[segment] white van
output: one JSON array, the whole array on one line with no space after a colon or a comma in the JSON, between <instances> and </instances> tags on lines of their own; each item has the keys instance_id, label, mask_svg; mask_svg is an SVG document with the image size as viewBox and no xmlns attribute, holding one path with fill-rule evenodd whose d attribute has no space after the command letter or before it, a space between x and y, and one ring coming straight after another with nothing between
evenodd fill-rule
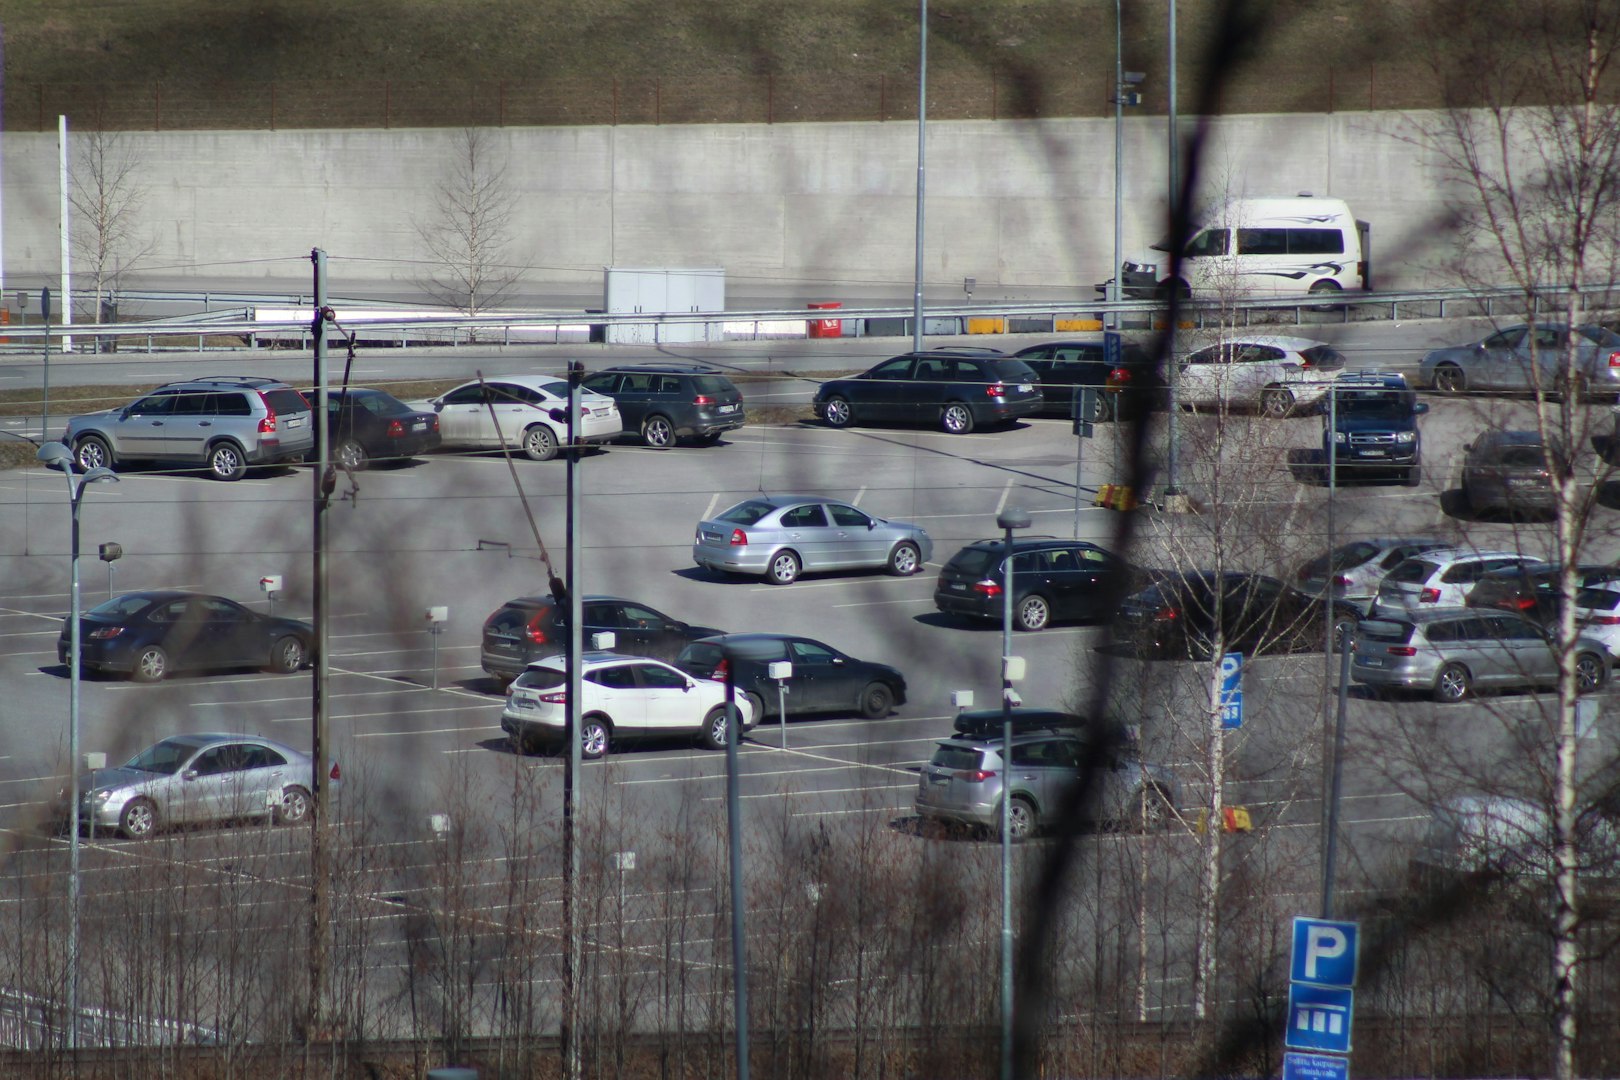
<instances>
[{"instance_id":1,"label":"white van","mask_svg":"<svg viewBox=\"0 0 1620 1080\"><path fill-rule=\"evenodd\" d=\"M1124 296L1135 298L1165 298L1174 291L1182 297L1206 298L1227 291L1246 296L1290 296L1369 290L1369 225L1356 220L1343 200L1302 194L1292 197L1235 198L1225 202L1193 226L1191 239L1184 247L1179 277L1172 275L1169 239L1122 265L1121 282Z\"/></svg>"}]
</instances>

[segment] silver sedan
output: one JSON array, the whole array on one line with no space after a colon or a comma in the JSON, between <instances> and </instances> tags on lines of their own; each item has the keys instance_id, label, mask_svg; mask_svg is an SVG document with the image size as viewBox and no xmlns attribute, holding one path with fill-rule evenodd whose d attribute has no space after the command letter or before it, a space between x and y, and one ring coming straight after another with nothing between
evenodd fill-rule
<instances>
[{"instance_id":1,"label":"silver sedan","mask_svg":"<svg viewBox=\"0 0 1620 1080\"><path fill-rule=\"evenodd\" d=\"M280 743L258 737L223 734L173 735L144 750L120 767L96 770L80 778L80 825L145 839L162 826L263 818L292 823L307 820L313 787L313 763L309 756ZM62 821L68 818L64 801Z\"/></svg>"},{"instance_id":2,"label":"silver sedan","mask_svg":"<svg viewBox=\"0 0 1620 1080\"><path fill-rule=\"evenodd\" d=\"M1620 392L1620 335L1599 325L1582 325L1572 329L1554 322L1531 325L1521 324L1498 330L1478 342L1433 350L1424 355L1419 370L1420 384L1448 394L1481 391L1564 393L1566 353L1572 340L1576 357L1576 393L1613 396Z\"/></svg>"},{"instance_id":3,"label":"silver sedan","mask_svg":"<svg viewBox=\"0 0 1620 1080\"><path fill-rule=\"evenodd\" d=\"M919 571L932 554L932 540L919 525L874 517L848 503L817 495L757 495L731 507L718 516L698 523L691 555L698 566L715 572L762 576L774 584L789 585L804 572L873 568L884 568L894 575L910 575Z\"/></svg>"}]
</instances>

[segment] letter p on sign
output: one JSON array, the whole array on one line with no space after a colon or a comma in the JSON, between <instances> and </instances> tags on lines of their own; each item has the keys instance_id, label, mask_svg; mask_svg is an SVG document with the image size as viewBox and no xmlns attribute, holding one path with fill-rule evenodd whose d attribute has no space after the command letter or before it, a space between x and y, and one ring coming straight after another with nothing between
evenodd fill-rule
<instances>
[{"instance_id":1,"label":"letter p on sign","mask_svg":"<svg viewBox=\"0 0 1620 1080\"><path fill-rule=\"evenodd\" d=\"M1324 986L1349 987L1355 984L1358 954L1358 924L1350 922L1334 922L1297 916L1294 921L1292 965L1292 981Z\"/></svg>"}]
</instances>

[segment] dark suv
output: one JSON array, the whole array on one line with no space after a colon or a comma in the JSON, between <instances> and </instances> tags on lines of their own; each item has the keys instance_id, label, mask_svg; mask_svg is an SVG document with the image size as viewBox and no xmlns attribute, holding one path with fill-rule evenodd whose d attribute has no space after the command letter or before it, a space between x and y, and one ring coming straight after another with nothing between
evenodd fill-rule
<instances>
[{"instance_id":1,"label":"dark suv","mask_svg":"<svg viewBox=\"0 0 1620 1080\"><path fill-rule=\"evenodd\" d=\"M1336 482L1388 475L1400 477L1407 486L1417 486L1421 477L1421 439L1416 418L1428 411L1427 404L1418 401L1401 374L1374 372L1339 375L1330 388L1331 399L1323 399L1323 462L1333 462Z\"/></svg>"},{"instance_id":2,"label":"dark suv","mask_svg":"<svg viewBox=\"0 0 1620 1080\"><path fill-rule=\"evenodd\" d=\"M1013 623L1019 630L1038 631L1058 620L1111 618L1119 600L1133 589L1130 565L1107 551L1087 542L1039 538L1023 538L1013 541ZM944 565L937 581L934 599L939 612L1001 622L1004 613L1006 577L1006 545L1003 539L985 539L964 547Z\"/></svg>"},{"instance_id":3,"label":"dark suv","mask_svg":"<svg viewBox=\"0 0 1620 1080\"><path fill-rule=\"evenodd\" d=\"M486 619L482 632L481 662L483 670L504 686L522 673L530 662L563 653L568 645L564 613L552 596L533 596L511 599ZM616 637L611 651L621 654L647 656L670 662L689 641L724 633L716 628L690 625L637 602L611 596L583 596L582 600L584 649L595 649L590 637L598 632L612 632Z\"/></svg>"},{"instance_id":4,"label":"dark suv","mask_svg":"<svg viewBox=\"0 0 1620 1080\"><path fill-rule=\"evenodd\" d=\"M816 415L835 428L862 422L934 423L950 434L966 434L977 427L1004 424L1037 412L1043 407L1038 375L1024 362L993 349L936 349L894 357L858 376L830 381L820 385L812 403Z\"/></svg>"},{"instance_id":5,"label":"dark suv","mask_svg":"<svg viewBox=\"0 0 1620 1080\"><path fill-rule=\"evenodd\" d=\"M204 466L217 480L239 480L249 467L299 459L314 449L313 413L304 398L289 385L270 379L239 376L214 376L166 384L124 407L70 418L61 440L71 448L81 469L120 466L131 461L157 461Z\"/></svg>"},{"instance_id":6,"label":"dark suv","mask_svg":"<svg viewBox=\"0 0 1620 1080\"><path fill-rule=\"evenodd\" d=\"M723 433L743 426L746 420L742 394L726 375L715 369L699 365L671 363L648 363L610 368L585 378L583 386L615 400L626 432L638 433L648 447L663 448L673 446L680 437L690 437L704 446L715 443Z\"/></svg>"}]
</instances>

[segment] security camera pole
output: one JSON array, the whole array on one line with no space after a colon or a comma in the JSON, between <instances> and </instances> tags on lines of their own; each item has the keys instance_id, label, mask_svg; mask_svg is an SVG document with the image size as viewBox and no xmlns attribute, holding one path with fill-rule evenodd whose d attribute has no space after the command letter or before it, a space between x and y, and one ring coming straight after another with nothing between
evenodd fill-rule
<instances>
[{"instance_id":1,"label":"security camera pole","mask_svg":"<svg viewBox=\"0 0 1620 1080\"><path fill-rule=\"evenodd\" d=\"M1002 771L1000 827L1001 926L1002 960L1001 966L1002 1080L1013 1080L1013 1060L1014 1001L1010 815L1011 765L1013 729L1012 718L1013 679L1016 674L1011 644L1014 608L1014 576L1013 531L1030 527L1031 519L1023 509L1009 509L997 516L997 525L1004 530L1004 615L1002 645Z\"/></svg>"}]
</instances>

